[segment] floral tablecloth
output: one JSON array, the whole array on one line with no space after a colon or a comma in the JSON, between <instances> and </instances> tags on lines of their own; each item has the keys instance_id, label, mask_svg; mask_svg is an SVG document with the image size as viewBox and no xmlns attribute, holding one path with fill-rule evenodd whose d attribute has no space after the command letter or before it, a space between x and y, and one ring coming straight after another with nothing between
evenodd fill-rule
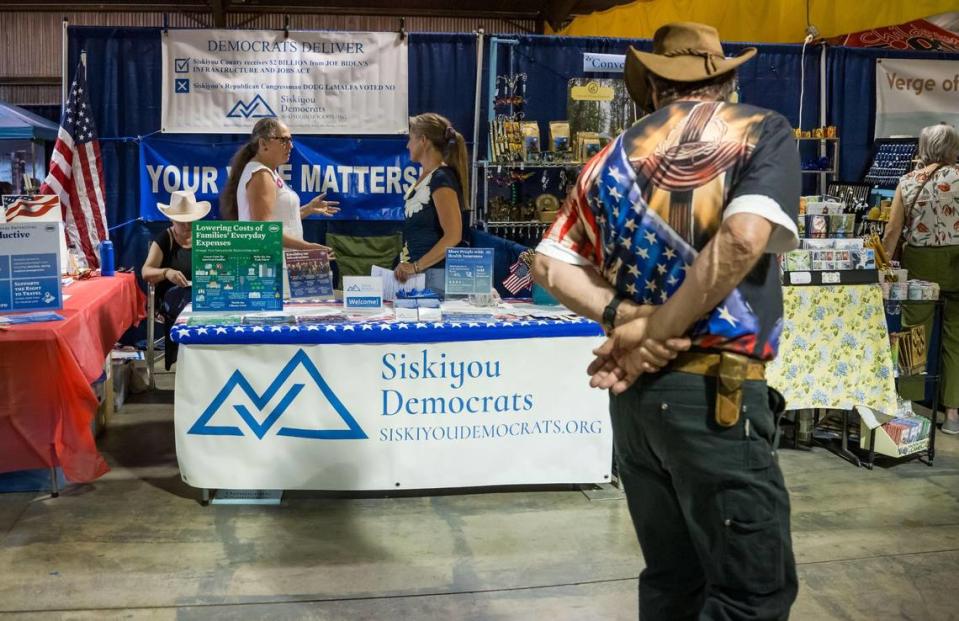
<instances>
[{"instance_id":1,"label":"floral tablecloth","mask_svg":"<svg viewBox=\"0 0 959 621\"><path fill-rule=\"evenodd\" d=\"M767 368L767 382L785 396L787 410L812 408L851 409L856 405L863 405L882 412L895 413L897 401L894 374L880 285L846 285L832 286L784 287L784 328L777 357Z\"/></svg>"}]
</instances>

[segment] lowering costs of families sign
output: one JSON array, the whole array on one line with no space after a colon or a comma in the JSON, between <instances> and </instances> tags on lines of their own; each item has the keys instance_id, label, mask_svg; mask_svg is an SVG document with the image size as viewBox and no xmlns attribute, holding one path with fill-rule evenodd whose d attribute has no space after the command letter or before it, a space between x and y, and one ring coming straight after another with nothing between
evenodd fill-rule
<instances>
[{"instance_id":1,"label":"lowering costs of families sign","mask_svg":"<svg viewBox=\"0 0 959 621\"><path fill-rule=\"evenodd\" d=\"M192 277L192 306L194 311L243 311L282 310L282 269L283 265L282 242L282 225L278 222L193 222Z\"/></svg>"},{"instance_id":2,"label":"lowering costs of families sign","mask_svg":"<svg viewBox=\"0 0 959 621\"><path fill-rule=\"evenodd\" d=\"M162 36L162 131L172 133L207 133L226 134L247 133L260 118L275 117L287 123L294 134L396 134L408 131L408 43L395 33L353 32L297 32L226 30L168 30Z\"/></svg>"},{"instance_id":3,"label":"lowering costs of families sign","mask_svg":"<svg viewBox=\"0 0 959 621\"><path fill-rule=\"evenodd\" d=\"M896 136L918 136L923 127L943 122L959 125L959 70L955 61L915 59L878 59L876 63L876 116L875 137L880 138Z\"/></svg>"},{"instance_id":4,"label":"lowering costs of families sign","mask_svg":"<svg viewBox=\"0 0 959 621\"><path fill-rule=\"evenodd\" d=\"M56 222L38 222L21 224L0 224L0 312L14 312L61 309L62 305L60 270L60 249L61 225Z\"/></svg>"}]
</instances>

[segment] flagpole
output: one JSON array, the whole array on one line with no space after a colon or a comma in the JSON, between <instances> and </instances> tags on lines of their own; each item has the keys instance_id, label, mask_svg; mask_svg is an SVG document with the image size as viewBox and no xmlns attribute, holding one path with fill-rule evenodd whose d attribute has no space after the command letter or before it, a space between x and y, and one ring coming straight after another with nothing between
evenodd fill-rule
<instances>
[{"instance_id":1,"label":"flagpole","mask_svg":"<svg viewBox=\"0 0 959 621\"><path fill-rule=\"evenodd\" d=\"M68 31L69 23L68 18L64 17L62 21L62 52L61 83L61 117L66 106L68 83Z\"/></svg>"}]
</instances>

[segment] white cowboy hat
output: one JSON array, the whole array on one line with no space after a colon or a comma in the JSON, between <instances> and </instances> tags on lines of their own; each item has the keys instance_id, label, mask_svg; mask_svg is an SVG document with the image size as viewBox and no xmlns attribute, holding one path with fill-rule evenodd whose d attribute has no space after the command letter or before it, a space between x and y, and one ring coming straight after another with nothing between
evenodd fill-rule
<instances>
[{"instance_id":1,"label":"white cowboy hat","mask_svg":"<svg viewBox=\"0 0 959 621\"><path fill-rule=\"evenodd\" d=\"M180 222L192 222L204 218L209 212L212 204L208 201L196 201L194 193L190 191L174 191L171 195L169 204L158 203L158 209L167 217L172 220Z\"/></svg>"}]
</instances>

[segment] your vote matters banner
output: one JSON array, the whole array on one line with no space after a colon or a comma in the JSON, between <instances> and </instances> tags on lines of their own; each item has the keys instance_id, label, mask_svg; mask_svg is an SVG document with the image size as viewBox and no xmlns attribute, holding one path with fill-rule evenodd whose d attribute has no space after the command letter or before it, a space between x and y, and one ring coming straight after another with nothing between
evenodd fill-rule
<instances>
[{"instance_id":1,"label":"your vote matters banner","mask_svg":"<svg viewBox=\"0 0 959 621\"><path fill-rule=\"evenodd\" d=\"M405 134L408 124L408 42L395 33L347 32L274 31L219 30L170 30L162 35L162 131L170 133L248 133L259 118L276 117L287 123L294 134Z\"/></svg>"},{"instance_id":2,"label":"your vote matters banner","mask_svg":"<svg viewBox=\"0 0 959 621\"><path fill-rule=\"evenodd\" d=\"M388 330L405 343L296 345L181 345L177 378L175 410L176 449L182 480L198 488L370 490L609 482L612 445L607 392L589 388L584 371L601 336L523 338L477 342L408 342L439 329L432 324L380 324L307 326L315 331L360 334ZM190 327L203 332L270 331L280 326Z\"/></svg>"},{"instance_id":3,"label":"your vote matters banner","mask_svg":"<svg viewBox=\"0 0 959 621\"><path fill-rule=\"evenodd\" d=\"M328 199L340 201L341 211L332 219L345 220L403 220L403 195L418 177L418 167L409 161L405 137L384 137L355 139L316 137L296 137L290 162L278 169L287 184L297 193L303 205L318 194L325 192ZM192 190L199 200L211 201L217 214L219 194L225 187L228 179L228 162L245 140L239 139L214 144L153 137L140 142L140 216L147 220L166 220L157 208L157 203L169 204L170 193L177 190Z\"/></svg>"},{"instance_id":4,"label":"your vote matters banner","mask_svg":"<svg viewBox=\"0 0 959 621\"><path fill-rule=\"evenodd\" d=\"M959 125L959 64L953 61L914 59L881 59L876 61L876 116L875 137L880 138L896 136L918 136L922 128L941 122Z\"/></svg>"}]
</instances>

